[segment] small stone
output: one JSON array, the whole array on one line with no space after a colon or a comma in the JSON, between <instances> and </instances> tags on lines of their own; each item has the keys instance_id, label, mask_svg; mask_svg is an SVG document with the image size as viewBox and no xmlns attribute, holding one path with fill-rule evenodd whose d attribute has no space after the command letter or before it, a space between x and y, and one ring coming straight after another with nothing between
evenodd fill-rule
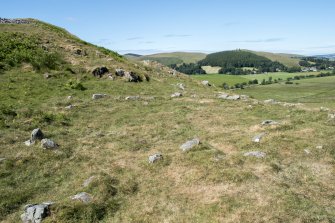
<instances>
[{"instance_id":1,"label":"small stone","mask_svg":"<svg viewBox=\"0 0 335 223\"><path fill-rule=\"evenodd\" d=\"M266 120L261 123L263 125L278 125L279 123L275 121L271 120Z\"/></svg>"},{"instance_id":2,"label":"small stone","mask_svg":"<svg viewBox=\"0 0 335 223\"><path fill-rule=\"evenodd\" d=\"M51 78L51 74L48 73L44 73L43 75L45 79L47 79Z\"/></svg>"},{"instance_id":3,"label":"small stone","mask_svg":"<svg viewBox=\"0 0 335 223\"><path fill-rule=\"evenodd\" d=\"M319 150L323 149L323 146L322 145L318 145L317 147L316 145L316 149L321 149Z\"/></svg>"},{"instance_id":4,"label":"small stone","mask_svg":"<svg viewBox=\"0 0 335 223\"><path fill-rule=\"evenodd\" d=\"M149 157L149 163L153 163L164 158L163 157L161 154L158 153L150 156Z\"/></svg>"},{"instance_id":5,"label":"small stone","mask_svg":"<svg viewBox=\"0 0 335 223\"><path fill-rule=\"evenodd\" d=\"M177 87L181 90L185 90L185 85L182 83L177 83Z\"/></svg>"},{"instance_id":6,"label":"small stone","mask_svg":"<svg viewBox=\"0 0 335 223\"><path fill-rule=\"evenodd\" d=\"M261 133L261 134L254 136L252 139L253 142L259 143L262 138L263 137L267 134L265 133Z\"/></svg>"},{"instance_id":7,"label":"small stone","mask_svg":"<svg viewBox=\"0 0 335 223\"><path fill-rule=\"evenodd\" d=\"M228 99L226 98L230 95L223 93L222 93L218 95L218 98L221 99Z\"/></svg>"},{"instance_id":8,"label":"small stone","mask_svg":"<svg viewBox=\"0 0 335 223\"><path fill-rule=\"evenodd\" d=\"M264 103L269 104L277 104L277 101L273 99L267 99L269 100L264 100Z\"/></svg>"},{"instance_id":9,"label":"small stone","mask_svg":"<svg viewBox=\"0 0 335 223\"><path fill-rule=\"evenodd\" d=\"M206 86L210 86L212 85L208 82L210 81L204 80L200 83L202 83L202 85Z\"/></svg>"},{"instance_id":10,"label":"small stone","mask_svg":"<svg viewBox=\"0 0 335 223\"><path fill-rule=\"evenodd\" d=\"M306 154L310 154L310 150L306 149L304 149L304 151Z\"/></svg>"},{"instance_id":11,"label":"small stone","mask_svg":"<svg viewBox=\"0 0 335 223\"><path fill-rule=\"evenodd\" d=\"M328 118L331 119L335 119L335 113L330 113L329 115L328 113Z\"/></svg>"},{"instance_id":12,"label":"small stone","mask_svg":"<svg viewBox=\"0 0 335 223\"><path fill-rule=\"evenodd\" d=\"M183 152L186 152L190 150L194 147L200 144L200 140L197 138L190 140L181 145L180 148Z\"/></svg>"},{"instance_id":13,"label":"small stone","mask_svg":"<svg viewBox=\"0 0 335 223\"><path fill-rule=\"evenodd\" d=\"M248 100L249 98L249 96L245 95L240 95L240 99L243 100Z\"/></svg>"},{"instance_id":14,"label":"small stone","mask_svg":"<svg viewBox=\"0 0 335 223\"><path fill-rule=\"evenodd\" d=\"M30 146L34 144L35 142L36 141L32 141L31 139L28 140L23 143L27 146Z\"/></svg>"},{"instance_id":15,"label":"small stone","mask_svg":"<svg viewBox=\"0 0 335 223\"><path fill-rule=\"evenodd\" d=\"M225 99L228 100L239 100L240 99L240 95L230 95L232 96L229 96Z\"/></svg>"},{"instance_id":16,"label":"small stone","mask_svg":"<svg viewBox=\"0 0 335 223\"><path fill-rule=\"evenodd\" d=\"M181 97L182 95L182 93L177 92L173 94L172 93L171 98Z\"/></svg>"},{"instance_id":17,"label":"small stone","mask_svg":"<svg viewBox=\"0 0 335 223\"><path fill-rule=\"evenodd\" d=\"M140 96L128 96L124 99L127 100L139 100L140 98Z\"/></svg>"},{"instance_id":18,"label":"small stone","mask_svg":"<svg viewBox=\"0 0 335 223\"><path fill-rule=\"evenodd\" d=\"M327 112L331 109L324 107L320 107L320 111L323 112Z\"/></svg>"},{"instance_id":19,"label":"small stone","mask_svg":"<svg viewBox=\"0 0 335 223\"><path fill-rule=\"evenodd\" d=\"M70 110L76 106L73 105L68 105L70 106L66 106L65 109Z\"/></svg>"},{"instance_id":20,"label":"small stone","mask_svg":"<svg viewBox=\"0 0 335 223\"><path fill-rule=\"evenodd\" d=\"M93 101L94 100L100 99L106 97L106 94L93 94L92 97Z\"/></svg>"},{"instance_id":21,"label":"small stone","mask_svg":"<svg viewBox=\"0 0 335 223\"><path fill-rule=\"evenodd\" d=\"M34 129L31 134L31 141L40 140L44 138L44 135L42 131L38 128L36 129Z\"/></svg>"},{"instance_id":22,"label":"small stone","mask_svg":"<svg viewBox=\"0 0 335 223\"><path fill-rule=\"evenodd\" d=\"M90 184L95 178L95 176L92 176L90 177L83 182L82 186L84 187L88 187Z\"/></svg>"},{"instance_id":23,"label":"small stone","mask_svg":"<svg viewBox=\"0 0 335 223\"><path fill-rule=\"evenodd\" d=\"M72 96L68 96L67 99L70 100L74 97Z\"/></svg>"},{"instance_id":24,"label":"small stone","mask_svg":"<svg viewBox=\"0 0 335 223\"><path fill-rule=\"evenodd\" d=\"M251 156L259 158L264 158L266 155L266 153L258 151L250 151L252 152L248 152L244 153L244 156Z\"/></svg>"},{"instance_id":25,"label":"small stone","mask_svg":"<svg viewBox=\"0 0 335 223\"><path fill-rule=\"evenodd\" d=\"M89 194L85 192L80 192L82 193L79 193L71 197L72 200L78 200L84 203L88 203L92 201L93 199L92 195Z\"/></svg>"},{"instance_id":26,"label":"small stone","mask_svg":"<svg viewBox=\"0 0 335 223\"><path fill-rule=\"evenodd\" d=\"M7 159L5 158L0 158L0 163L5 160Z\"/></svg>"},{"instance_id":27,"label":"small stone","mask_svg":"<svg viewBox=\"0 0 335 223\"><path fill-rule=\"evenodd\" d=\"M45 149L56 149L59 145L57 144L53 141L49 139L45 138L46 139L42 139L41 142L41 147Z\"/></svg>"}]
</instances>

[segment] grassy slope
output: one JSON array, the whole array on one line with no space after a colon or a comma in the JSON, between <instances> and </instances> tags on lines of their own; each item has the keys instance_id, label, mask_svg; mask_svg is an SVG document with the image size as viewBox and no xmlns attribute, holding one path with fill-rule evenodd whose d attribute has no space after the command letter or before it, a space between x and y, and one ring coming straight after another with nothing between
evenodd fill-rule
<instances>
[{"instance_id":1,"label":"grassy slope","mask_svg":"<svg viewBox=\"0 0 335 223\"><path fill-rule=\"evenodd\" d=\"M253 51L249 51L261 56L263 56L273 61L277 61L288 67L294 67L299 66L299 59L293 57L297 57L298 55L285 54L275 53L265 52Z\"/></svg>"},{"instance_id":2,"label":"grassy slope","mask_svg":"<svg viewBox=\"0 0 335 223\"><path fill-rule=\"evenodd\" d=\"M90 77L83 78L83 74L58 76L47 80L43 79L41 74L13 70L0 75L0 99L1 117L5 122L5 126L1 126L0 142L2 146L0 157L7 157L0 164L0 219L5 222L17 222L25 204L50 200L57 202L52 208L52 215L43 222L237 222L327 222L335 218L334 186L335 130L331 123L325 123L327 114L318 112L272 105L255 104L250 108L252 101L240 101L234 102L217 100L215 95L220 89L205 87L186 76L170 77L157 70L151 70L152 81L138 84L125 82L121 80L112 81ZM27 148L23 143L29 136L32 128L41 127L46 135L60 144L59 152L41 150L39 144ZM95 198L93 204L83 205L69 200L69 196L82 191L90 192ZM178 147L187 140L197 135L203 144L187 154L181 152ZM80 91L64 88L70 78L80 78L87 91ZM243 151L260 150L268 153L265 159L243 157ZM186 85L184 97L172 100L169 95L178 90L175 84L181 82ZM151 165L147 163L148 156L159 151L164 155L164 161ZM100 176L99 181L90 188L82 188L81 183L92 175ZM156 96L154 100L125 101L124 97L129 95ZM283 123L276 127L263 127L258 124L265 119L275 119ZM269 133L260 144L251 144L251 137L263 131ZM91 101L91 95L98 92L105 93L109 96L97 101ZM70 103L77 106L72 110L63 109ZM315 149L315 145L324 145L323 149ZM311 152L308 156L304 151L307 147ZM73 95L71 102L66 99L68 95Z\"/></svg>"}]
</instances>

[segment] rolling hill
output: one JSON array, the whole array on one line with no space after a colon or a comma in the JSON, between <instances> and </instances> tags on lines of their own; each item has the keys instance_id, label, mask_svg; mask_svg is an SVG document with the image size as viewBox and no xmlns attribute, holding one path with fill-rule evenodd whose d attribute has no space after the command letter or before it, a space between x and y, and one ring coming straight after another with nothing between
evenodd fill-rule
<instances>
[{"instance_id":1,"label":"rolling hill","mask_svg":"<svg viewBox=\"0 0 335 223\"><path fill-rule=\"evenodd\" d=\"M254 51L250 51L248 52L252 52L260 56L266 57L267 58L274 62L276 61L280 63L281 63L287 67L300 67L299 62L301 60L298 58L303 56L299 55L292 54L274 53L266 52Z\"/></svg>"},{"instance_id":2,"label":"rolling hill","mask_svg":"<svg viewBox=\"0 0 335 223\"><path fill-rule=\"evenodd\" d=\"M271 104L245 96L243 100L225 100L222 88L204 85L188 76L177 73L163 66L153 66L128 60L114 52L86 42L58 27L36 20L25 20L29 23L0 24L0 55L1 61L0 90L0 222L13 223L21 222L22 213L30 212L29 218L43 212L43 223L142 222L228 222L331 222L335 217L334 195L335 129L331 111L315 109L302 105ZM306 85L302 82L294 94L295 103L302 97L307 104L310 96L322 106L326 102L319 97L324 94L322 85L331 91L333 79L328 78L319 84ZM146 77L147 81L132 82L116 75L122 73L120 69ZM92 71L103 66L109 69L108 73L100 78L92 75ZM327 103L334 110L333 91L327 95ZM44 134L32 134L37 127ZM253 138L260 135L261 139L256 143ZM237 91L226 91L230 95L235 95ZM250 92L257 97L257 88ZM289 89L292 93L296 86L292 85Z\"/></svg>"}]
</instances>

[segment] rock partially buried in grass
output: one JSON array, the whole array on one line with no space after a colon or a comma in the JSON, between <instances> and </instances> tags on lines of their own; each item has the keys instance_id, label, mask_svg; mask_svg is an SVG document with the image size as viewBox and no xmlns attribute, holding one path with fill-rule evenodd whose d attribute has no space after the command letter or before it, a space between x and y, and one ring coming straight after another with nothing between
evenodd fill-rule
<instances>
[{"instance_id":1,"label":"rock partially buried in grass","mask_svg":"<svg viewBox=\"0 0 335 223\"><path fill-rule=\"evenodd\" d=\"M150 156L149 157L149 163L154 163L158 161L163 159L163 155L162 155L158 153Z\"/></svg>"},{"instance_id":2,"label":"rock partially buried in grass","mask_svg":"<svg viewBox=\"0 0 335 223\"><path fill-rule=\"evenodd\" d=\"M70 110L76 106L73 105L68 105L70 106L66 106L65 109Z\"/></svg>"},{"instance_id":3,"label":"rock partially buried in grass","mask_svg":"<svg viewBox=\"0 0 335 223\"><path fill-rule=\"evenodd\" d=\"M0 158L0 163L5 160L7 159L5 158Z\"/></svg>"},{"instance_id":4,"label":"rock partially buried in grass","mask_svg":"<svg viewBox=\"0 0 335 223\"><path fill-rule=\"evenodd\" d=\"M181 145L180 148L183 152L186 152L190 150L196 146L200 144L200 140L197 138L190 140Z\"/></svg>"},{"instance_id":5,"label":"rock partially buried in grass","mask_svg":"<svg viewBox=\"0 0 335 223\"><path fill-rule=\"evenodd\" d=\"M140 96L128 96L124 99L127 100L135 100L133 101L138 100L140 99Z\"/></svg>"},{"instance_id":6,"label":"rock partially buried in grass","mask_svg":"<svg viewBox=\"0 0 335 223\"><path fill-rule=\"evenodd\" d=\"M248 152L244 153L244 156L250 156L258 158L264 158L266 155L266 153L258 151L250 151L252 152Z\"/></svg>"},{"instance_id":7,"label":"rock partially buried in grass","mask_svg":"<svg viewBox=\"0 0 335 223\"><path fill-rule=\"evenodd\" d=\"M271 99L264 100L264 103L267 104L277 104L278 102L276 100L272 99Z\"/></svg>"},{"instance_id":8,"label":"rock partially buried in grass","mask_svg":"<svg viewBox=\"0 0 335 223\"><path fill-rule=\"evenodd\" d=\"M177 83L177 86L179 89L184 91L185 89L185 85L182 83Z\"/></svg>"},{"instance_id":9,"label":"rock partially buried in grass","mask_svg":"<svg viewBox=\"0 0 335 223\"><path fill-rule=\"evenodd\" d=\"M278 125L279 123L275 121L271 120L266 120L261 123L263 125Z\"/></svg>"},{"instance_id":10,"label":"rock partially buried in grass","mask_svg":"<svg viewBox=\"0 0 335 223\"><path fill-rule=\"evenodd\" d=\"M41 223L43 219L49 216L50 215L50 211L49 206L53 204L52 202L44 202L46 203L38 204L29 204L24 207L24 212L21 216L21 219L23 223Z\"/></svg>"},{"instance_id":11,"label":"rock partially buried in grass","mask_svg":"<svg viewBox=\"0 0 335 223\"><path fill-rule=\"evenodd\" d=\"M333 120L335 119L335 113L329 113L328 115L328 119Z\"/></svg>"},{"instance_id":12,"label":"rock partially buried in grass","mask_svg":"<svg viewBox=\"0 0 335 223\"><path fill-rule=\"evenodd\" d=\"M41 142L41 147L45 149L54 149L58 148L59 145L55 143L55 142L49 139L42 139Z\"/></svg>"},{"instance_id":13,"label":"rock partially buried in grass","mask_svg":"<svg viewBox=\"0 0 335 223\"><path fill-rule=\"evenodd\" d=\"M85 192L80 192L82 193L79 193L71 197L72 200L78 200L84 203L90 203L93 199L92 195L89 194Z\"/></svg>"},{"instance_id":14,"label":"rock partially buried in grass","mask_svg":"<svg viewBox=\"0 0 335 223\"><path fill-rule=\"evenodd\" d=\"M84 187L88 187L91 183L96 177L94 176L92 176L90 177L83 182L82 186Z\"/></svg>"},{"instance_id":15,"label":"rock partially buried in grass","mask_svg":"<svg viewBox=\"0 0 335 223\"><path fill-rule=\"evenodd\" d=\"M94 100L100 99L106 97L106 94L93 94L92 97L93 101Z\"/></svg>"},{"instance_id":16,"label":"rock partially buried in grass","mask_svg":"<svg viewBox=\"0 0 335 223\"><path fill-rule=\"evenodd\" d=\"M171 98L181 97L182 95L182 93L176 92L175 94L174 92L171 96Z\"/></svg>"},{"instance_id":17,"label":"rock partially buried in grass","mask_svg":"<svg viewBox=\"0 0 335 223\"><path fill-rule=\"evenodd\" d=\"M228 100L239 100L240 99L240 95L230 95L232 96L229 96L225 99Z\"/></svg>"},{"instance_id":18,"label":"rock partially buried in grass","mask_svg":"<svg viewBox=\"0 0 335 223\"><path fill-rule=\"evenodd\" d=\"M261 140L266 134L267 133L262 133L260 134L259 134L253 137L252 140L254 142L259 143Z\"/></svg>"},{"instance_id":19,"label":"rock partially buried in grass","mask_svg":"<svg viewBox=\"0 0 335 223\"><path fill-rule=\"evenodd\" d=\"M202 83L202 85L206 86L210 86L212 85L208 82L210 81L204 80L200 83Z\"/></svg>"}]
</instances>

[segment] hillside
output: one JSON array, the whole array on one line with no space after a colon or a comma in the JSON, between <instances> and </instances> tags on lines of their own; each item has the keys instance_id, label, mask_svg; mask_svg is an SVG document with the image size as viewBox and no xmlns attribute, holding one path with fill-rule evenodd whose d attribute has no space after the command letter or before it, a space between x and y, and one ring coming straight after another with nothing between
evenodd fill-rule
<instances>
[{"instance_id":1,"label":"hillside","mask_svg":"<svg viewBox=\"0 0 335 223\"><path fill-rule=\"evenodd\" d=\"M236 92L227 92L233 100L228 100L221 88L205 85L185 75L172 73L170 69L163 66L153 66L128 60L111 51L104 49L81 40L62 29L36 20L26 24L0 24L1 46L1 55L3 67L0 78L0 222L17 223L26 211L35 216L43 210L43 223L141 222L251 222L331 222L335 217L334 184L335 140L334 119L331 111L310 108L306 105L270 103L247 97L236 98ZM134 83L114 75L119 68L144 76L148 80ZM105 65L112 76L100 78L92 75L92 70ZM298 103L300 95L306 101L309 93L300 94L296 92L295 99ZM56 60L55 67L48 59L50 55L57 55ZM335 109L331 94L328 101L331 109ZM43 133L36 134L30 135L38 127ZM332 79L327 79L327 85L330 90ZM100 94L98 99L92 99L93 94ZM37 206L27 204L42 204Z\"/></svg>"},{"instance_id":2,"label":"hillside","mask_svg":"<svg viewBox=\"0 0 335 223\"><path fill-rule=\"evenodd\" d=\"M266 57L267 58L274 62L276 61L286 66L287 67L300 67L299 63L300 59L297 57L303 57L300 55L288 54L276 53L264 52L254 51L250 51L248 52L252 52L260 56Z\"/></svg>"}]
</instances>

